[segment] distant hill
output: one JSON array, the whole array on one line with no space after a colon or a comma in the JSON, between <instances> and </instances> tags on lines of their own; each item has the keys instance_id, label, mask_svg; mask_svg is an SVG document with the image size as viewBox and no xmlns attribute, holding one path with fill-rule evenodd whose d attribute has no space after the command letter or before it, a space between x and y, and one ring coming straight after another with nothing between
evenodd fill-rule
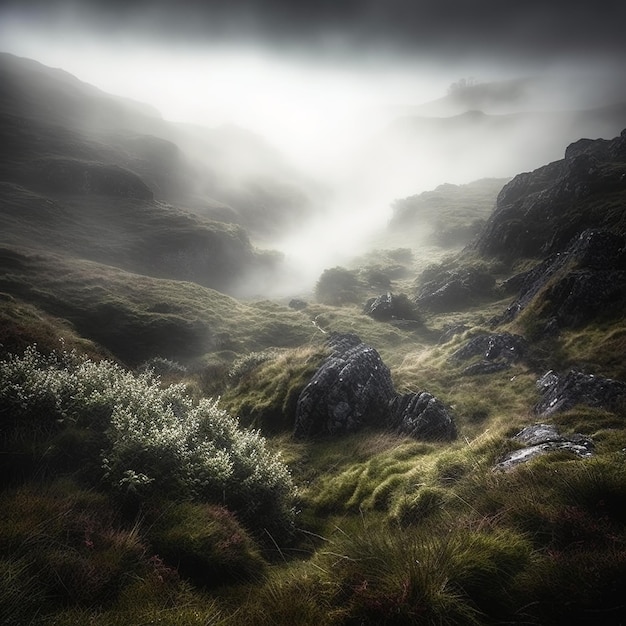
<instances>
[{"instance_id":1,"label":"distant hill","mask_svg":"<svg viewBox=\"0 0 626 626\"><path fill-rule=\"evenodd\" d=\"M566 71L484 82L471 77L460 79L450 85L446 95L428 102L396 108L396 117L420 116L429 117L449 117L473 110L479 110L492 115L538 111L569 111L599 108L626 101L626 87L616 81L610 86L593 74L587 74L579 69L574 76Z\"/></svg>"},{"instance_id":2,"label":"distant hill","mask_svg":"<svg viewBox=\"0 0 626 626\"><path fill-rule=\"evenodd\" d=\"M430 191L397 200L392 205L393 213L388 225L388 232L410 234L414 242L425 239L442 247L450 247L464 245L474 238L480 231L493 209L497 195L508 179L496 178L478 180L464 185L443 184Z\"/></svg>"},{"instance_id":3,"label":"distant hill","mask_svg":"<svg viewBox=\"0 0 626 626\"><path fill-rule=\"evenodd\" d=\"M4 324L0 336L0 355L5 348L23 347L24 339L37 342L44 349L58 346L58 335L74 340L76 334L94 342L128 364L135 365L156 355L183 360L210 352L224 353L247 352L271 346L299 344L308 340L312 333L310 323L299 313L287 308L268 304L248 305L216 291L191 282L158 278L127 272L110 266L43 250L0 244L0 320ZM45 337L45 330L57 336Z\"/></svg>"},{"instance_id":4,"label":"distant hill","mask_svg":"<svg viewBox=\"0 0 626 626\"><path fill-rule=\"evenodd\" d=\"M23 349L31 341L48 350L57 345L59 335L89 352L111 354L131 365L158 355L185 359L214 351L237 352L303 341L311 334L308 325L285 306L281 314L288 322L273 319L273 311L241 304L229 296L251 282L259 290L280 261L280 254L255 248L245 224L257 235L267 234L268 228L278 229L307 207L304 195L291 181L280 156L261 138L241 128L204 129L165 122L156 111L145 105L109 95L64 72L6 54L0 54L0 321L0 352Z\"/></svg>"},{"instance_id":5,"label":"distant hill","mask_svg":"<svg viewBox=\"0 0 626 626\"><path fill-rule=\"evenodd\" d=\"M492 82L477 82L472 79L462 79L450 86L448 93L443 97L422 104L402 107L397 110L397 117L421 116L428 117L448 117L461 114L467 111L479 110L491 113L508 112L518 109L528 108L528 104L539 87L537 78L530 77L512 79Z\"/></svg>"},{"instance_id":6,"label":"distant hill","mask_svg":"<svg viewBox=\"0 0 626 626\"><path fill-rule=\"evenodd\" d=\"M414 163L415 171L449 172L449 181L459 176L471 181L486 176L509 177L519 172L534 169L541 164L560 158L562 147L582 137L614 137L626 124L626 103L581 111L555 111L521 112L505 114L488 114L478 110L469 110L460 114L444 117L409 116L396 119L380 137L379 148L383 154L394 154L396 159Z\"/></svg>"},{"instance_id":7,"label":"distant hill","mask_svg":"<svg viewBox=\"0 0 626 626\"><path fill-rule=\"evenodd\" d=\"M310 210L306 193L299 187L304 181L264 139L244 129L229 127L211 129L167 122L150 106L105 93L61 70L49 68L37 62L2 53L0 57L0 173L1 179L41 188L45 182L48 191L72 192L77 190L61 182L61 189L54 189L58 172L58 158L64 159L74 167L83 160L91 169L94 163L125 169L124 177L135 175L151 190L155 199L193 210L212 219L234 222L262 235L278 231ZM262 200L256 202L252 199L262 189ZM259 217L257 210L263 204L264 215Z\"/></svg>"},{"instance_id":8,"label":"distant hill","mask_svg":"<svg viewBox=\"0 0 626 626\"><path fill-rule=\"evenodd\" d=\"M390 111L389 122L363 150L363 168L367 175L381 179L396 179L398 188L410 194L412 189L422 191L446 182L460 184L487 177L509 178L520 172L533 170L543 164L561 158L563 146L582 138L616 137L626 125L626 94L618 88L611 94L600 92L595 95L589 85L584 97L576 92L584 87L562 83L553 87L537 79L528 78L481 84L469 84L452 90L445 97L419 105L399 107Z\"/></svg>"}]
</instances>

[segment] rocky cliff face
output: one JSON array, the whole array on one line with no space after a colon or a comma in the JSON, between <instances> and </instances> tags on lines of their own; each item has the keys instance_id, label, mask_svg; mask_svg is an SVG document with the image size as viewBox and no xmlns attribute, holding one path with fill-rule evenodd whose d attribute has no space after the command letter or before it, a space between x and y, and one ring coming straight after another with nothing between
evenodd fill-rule
<instances>
[{"instance_id":1,"label":"rocky cliff face","mask_svg":"<svg viewBox=\"0 0 626 626\"><path fill-rule=\"evenodd\" d=\"M511 261L522 257L541 257L562 251L576 235L588 228L601 228L622 234L626 233L626 129L619 137L609 140L582 139L572 144L566 149L564 159L546 165L532 172L520 174L504 186L497 199L496 207L474 246L481 255Z\"/></svg>"},{"instance_id":2,"label":"rocky cliff face","mask_svg":"<svg viewBox=\"0 0 626 626\"><path fill-rule=\"evenodd\" d=\"M578 235L563 252L551 255L532 269L509 279L508 283L516 286L517 298L495 322L500 323L509 321L528 308L533 307L541 322L543 332L554 332L562 328L574 328L584 326L601 316L606 317L622 314L626 303L626 238L609 231L588 229Z\"/></svg>"}]
</instances>

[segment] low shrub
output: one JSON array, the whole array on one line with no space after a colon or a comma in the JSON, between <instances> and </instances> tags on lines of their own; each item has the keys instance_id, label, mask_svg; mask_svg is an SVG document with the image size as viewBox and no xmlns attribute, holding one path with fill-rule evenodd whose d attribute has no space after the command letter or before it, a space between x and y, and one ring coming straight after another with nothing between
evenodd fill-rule
<instances>
[{"instance_id":1,"label":"low shrub","mask_svg":"<svg viewBox=\"0 0 626 626\"><path fill-rule=\"evenodd\" d=\"M186 367L176 361L162 357L154 357L142 363L138 368L138 372L152 371L156 376L183 376L187 371Z\"/></svg>"},{"instance_id":2,"label":"low shrub","mask_svg":"<svg viewBox=\"0 0 626 626\"><path fill-rule=\"evenodd\" d=\"M315 293L317 301L324 304L339 306L349 303L357 303L361 301L362 297L362 286L359 280L357 271L349 270L340 266L324 270L315 287Z\"/></svg>"},{"instance_id":3,"label":"low shrub","mask_svg":"<svg viewBox=\"0 0 626 626\"><path fill-rule=\"evenodd\" d=\"M62 458L65 444L75 451L79 442L93 435L101 446L100 479L123 497L136 502L154 493L175 499L198 499L226 505L239 513L245 523L262 533L265 528L279 535L291 529L295 488L288 470L277 454L270 452L263 437L256 431L242 429L236 420L218 407L217 401L203 399L194 403L181 383L164 387L151 371L136 375L109 361L94 362L70 351L43 356L32 346L22 356L12 356L0 363L0 397L3 409L1 413L4 451L18 440L40 442L41 455L34 454L32 461L45 466L45 451L54 441L56 459ZM74 463L65 455L68 470L80 468L86 457L80 453ZM88 446L90 456L95 451ZM33 465L32 473L40 468Z\"/></svg>"}]
</instances>

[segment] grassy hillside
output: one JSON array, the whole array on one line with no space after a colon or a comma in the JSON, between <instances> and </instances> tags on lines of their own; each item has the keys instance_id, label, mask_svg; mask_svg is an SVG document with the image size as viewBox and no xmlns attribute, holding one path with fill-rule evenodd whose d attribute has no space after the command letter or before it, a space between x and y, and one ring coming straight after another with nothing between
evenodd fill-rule
<instances>
[{"instance_id":1,"label":"grassy hillside","mask_svg":"<svg viewBox=\"0 0 626 626\"><path fill-rule=\"evenodd\" d=\"M431 191L427 191L420 194L396 200L393 205L393 214L389 224L390 233L403 233L407 238L411 237L444 247L464 246L478 234L491 213L498 194L508 179L484 179L461 185L444 184Z\"/></svg>"},{"instance_id":2,"label":"grassy hillside","mask_svg":"<svg viewBox=\"0 0 626 626\"><path fill-rule=\"evenodd\" d=\"M226 291L231 290L254 268L260 273L264 267L269 271L278 260L275 256L254 249L242 227L211 221L175 207L145 198L74 194L56 194L52 196L10 183L0 183L0 200L3 204L0 222L2 229L0 240L3 244L33 246L39 249L98 262L149 275L187 280Z\"/></svg>"},{"instance_id":3,"label":"grassy hillside","mask_svg":"<svg viewBox=\"0 0 626 626\"><path fill-rule=\"evenodd\" d=\"M242 301L211 288L231 286L252 267L257 285L274 257L255 252L241 227L212 221L165 203L151 181L132 164L117 162L121 143L107 153L102 142L67 127L58 107L56 126L44 119L37 100L29 103L39 114L25 125L4 117L0 225L0 611L7 624L112 626L122 624L207 625L366 625L621 624L626 582L626 493L624 404L581 401L560 412L536 413L543 391L535 382L550 369L561 375L571 368L616 386L625 381L624 255L620 228L597 239L588 234L572 248L580 254L563 263L516 254L507 264L473 246L449 253L467 240L473 223L490 215L480 240L488 239L499 216L491 212L500 181L490 179L463 186L447 186L398 202L394 223L372 249L344 268L328 268L304 302ZM347 435L303 440L292 437L300 393L331 352L326 340L335 332L356 334L382 357L398 394L429 392L451 413L458 436L452 441L424 440L375 426ZM588 203L552 214L564 232L584 226L586 215L608 217L603 226L621 224L623 193L599 178ZM41 70L62 101L77 92L104 121L119 107L154 128L161 123L146 110L107 100L67 77ZM594 300L610 294L606 306L593 307L573 324L556 317L560 296L567 303L583 272L589 284L609 284ZM581 178L575 167L565 180L547 181L541 170L508 184L509 197L533 209L546 181L566 191ZM559 432L535 457L506 470L501 461L527 453L528 445L514 435L539 421ZM132 148L167 165L179 158L170 145L143 139ZM371 316L372 298L390 293L395 315ZM410 239L426 222L442 239L436 247ZM513 226L520 233L532 211L517 211ZM46 148L26 167L38 135ZM398 234L407 235L411 246L398 248ZM580 448L560 446L563 436ZM531 279L545 281L524 292Z\"/></svg>"},{"instance_id":4,"label":"grassy hillside","mask_svg":"<svg viewBox=\"0 0 626 626\"><path fill-rule=\"evenodd\" d=\"M183 359L200 356L208 352L225 352L239 353L268 347L297 345L310 339L317 332L305 315L271 303L245 304L218 292L190 282L155 279L87 261L26 249L3 246L1 250L3 273L0 277L0 290L59 318L69 321L79 334L98 343L126 362L135 364L155 356Z\"/></svg>"},{"instance_id":5,"label":"grassy hillside","mask_svg":"<svg viewBox=\"0 0 626 626\"><path fill-rule=\"evenodd\" d=\"M618 414L581 408L558 416L557 425L593 436L597 455L584 462L562 452L511 473L495 474L491 467L515 446L507 437L533 421L536 372L526 363L500 374L470 376L450 356L466 339L479 331L488 309L482 307L451 315L425 315L425 330L408 332L363 316L357 308L311 304L305 314L267 303L246 305L193 284L153 280L86 262L74 268L57 258L4 249L13 264L16 279L1 286L73 322L73 327L133 361L157 353L176 357L181 347L191 352L207 350L203 379L191 371L176 375L197 391L209 388L225 395L222 405L270 435L270 450L280 450L299 489L295 536L262 541L213 504L146 501L142 517L104 492L85 492L83 471L78 485L55 478L76 471L60 460L88 434L55 434L53 456L43 456L48 471L41 478L3 490L6 515L0 527L4 563L11 573L2 590L8 614L44 623L67 624L157 620L170 624L248 624L454 623L488 624L505 620L541 624L559 624L566 606L569 620L603 611L600 623L611 624L621 609L619 588L626 572L620 550L624 540L620 503L626 494L626 481L618 458L626 441ZM296 390L322 356L321 334L311 323L311 314L324 328L357 331L381 351L400 389L427 388L453 406L461 436L456 444L425 443L387 433L368 432L325 441L293 442L285 430ZM4 298L24 328L50 319L32 306ZM451 342L437 346L437 329L461 318L471 329ZM82 351L85 345L60 323L49 332L62 334ZM249 353L246 362L233 362L231 375L216 363ZM69 536L42 520L63 518ZM98 307L103 307L112 324L98 323ZM212 344L212 329L230 333ZM40 545L36 563L26 546ZM258 357L267 346L286 346ZM228 585L214 588L216 577Z\"/></svg>"}]
</instances>

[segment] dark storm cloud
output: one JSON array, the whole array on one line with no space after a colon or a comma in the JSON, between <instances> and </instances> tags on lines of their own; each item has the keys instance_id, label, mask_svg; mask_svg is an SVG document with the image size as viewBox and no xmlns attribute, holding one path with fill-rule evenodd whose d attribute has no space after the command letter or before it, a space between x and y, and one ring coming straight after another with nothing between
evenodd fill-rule
<instances>
[{"instance_id":1,"label":"dark storm cloud","mask_svg":"<svg viewBox=\"0 0 626 626\"><path fill-rule=\"evenodd\" d=\"M321 53L326 49L340 48L352 53L379 48L403 54L430 52L449 55L484 54L529 57L576 55L626 55L624 28L626 21L626 2L609 0L590 2L555 2L532 0L513 2L498 0L245 0L234 1L196 0L54 1L10 1L4 6L53 27L55 23L72 21L98 33L123 33L163 38L171 42L196 41L210 39L214 41L248 40L277 46L298 47Z\"/></svg>"}]
</instances>

